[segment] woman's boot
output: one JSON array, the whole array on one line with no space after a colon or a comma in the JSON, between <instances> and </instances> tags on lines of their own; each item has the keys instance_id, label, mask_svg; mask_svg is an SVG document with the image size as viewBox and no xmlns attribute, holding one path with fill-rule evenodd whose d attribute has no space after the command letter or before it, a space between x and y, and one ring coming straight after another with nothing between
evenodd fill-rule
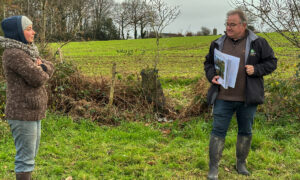
<instances>
[{"instance_id":1,"label":"woman's boot","mask_svg":"<svg viewBox=\"0 0 300 180\"><path fill-rule=\"evenodd\" d=\"M19 172L21 173L16 173L16 180L31 180L31 172Z\"/></svg>"}]
</instances>

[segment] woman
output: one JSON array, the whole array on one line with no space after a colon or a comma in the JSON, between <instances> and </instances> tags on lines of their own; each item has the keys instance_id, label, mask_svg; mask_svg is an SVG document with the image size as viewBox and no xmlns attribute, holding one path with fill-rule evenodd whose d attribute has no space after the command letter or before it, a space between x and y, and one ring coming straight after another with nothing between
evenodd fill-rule
<instances>
[{"instance_id":1,"label":"woman","mask_svg":"<svg viewBox=\"0 0 300 180\"><path fill-rule=\"evenodd\" d=\"M34 159L38 151L40 141L41 129L41 119L45 118L45 113L47 106L48 97L45 88L45 84L53 74L54 69L53 64L40 58L39 53L36 46L33 44L35 32L32 27L32 22L25 16L14 16L3 20L1 24L5 37L6 38L0 36L0 45L5 48L3 55L3 67L4 73L7 83L5 116L10 126L14 140L16 150L15 163L16 180L26 180L31 179L31 172L33 171L35 163Z\"/></svg>"}]
</instances>

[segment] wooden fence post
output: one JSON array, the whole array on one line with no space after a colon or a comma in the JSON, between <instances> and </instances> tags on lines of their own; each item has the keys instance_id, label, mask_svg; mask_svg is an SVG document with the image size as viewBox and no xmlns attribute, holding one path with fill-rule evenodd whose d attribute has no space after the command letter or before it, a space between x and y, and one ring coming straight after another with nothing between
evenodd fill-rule
<instances>
[{"instance_id":1,"label":"wooden fence post","mask_svg":"<svg viewBox=\"0 0 300 180\"><path fill-rule=\"evenodd\" d=\"M109 109L111 107L113 103L114 93L115 84L116 68L116 64L114 61L112 69L112 74L111 85L110 90L109 101L108 105Z\"/></svg>"},{"instance_id":2,"label":"wooden fence post","mask_svg":"<svg viewBox=\"0 0 300 180\"><path fill-rule=\"evenodd\" d=\"M63 63L63 57L61 48L58 48L59 58L60 58L60 62Z\"/></svg>"}]
</instances>

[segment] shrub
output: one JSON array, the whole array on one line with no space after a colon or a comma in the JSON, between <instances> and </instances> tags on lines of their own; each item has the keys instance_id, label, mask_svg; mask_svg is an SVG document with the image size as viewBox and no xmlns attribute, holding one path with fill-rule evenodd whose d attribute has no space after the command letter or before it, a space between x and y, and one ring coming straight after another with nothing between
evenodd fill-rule
<instances>
[{"instance_id":1,"label":"shrub","mask_svg":"<svg viewBox=\"0 0 300 180\"><path fill-rule=\"evenodd\" d=\"M196 34L196 36L202 36L203 35L202 31L198 31Z\"/></svg>"},{"instance_id":2,"label":"shrub","mask_svg":"<svg viewBox=\"0 0 300 180\"><path fill-rule=\"evenodd\" d=\"M268 79L265 83L266 92L265 95L265 101L264 105L261 106L259 110L264 112L267 117L268 120L273 120L278 119L278 118L287 116L294 117L298 118L299 121L300 117L300 90L299 92L300 86L300 78L298 77L291 77L293 78L285 79Z\"/></svg>"},{"instance_id":3,"label":"shrub","mask_svg":"<svg viewBox=\"0 0 300 180\"><path fill-rule=\"evenodd\" d=\"M205 36L206 36L211 34L211 30L209 28L205 27L201 27L202 34Z\"/></svg>"},{"instance_id":4,"label":"shrub","mask_svg":"<svg viewBox=\"0 0 300 180\"><path fill-rule=\"evenodd\" d=\"M186 32L186 36L188 37L193 36L193 33L191 32Z\"/></svg>"}]
</instances>

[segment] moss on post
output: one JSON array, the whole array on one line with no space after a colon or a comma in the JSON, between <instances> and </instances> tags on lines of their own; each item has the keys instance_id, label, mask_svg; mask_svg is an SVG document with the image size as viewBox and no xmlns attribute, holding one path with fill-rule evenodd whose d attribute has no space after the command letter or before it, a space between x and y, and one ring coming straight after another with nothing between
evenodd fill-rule
<instances>
[{"instance_id":1,"label":"moss on post","mask_svg":"<svg viewBox=\"0 0 300 180\"><path fill-rule=\"evenodd\" d=\"M144 95L149 103L153 103L155 109L153 109L157 112L163 112L165 108L165 98L161 84L158 78L158 70L156 69L147 68L149 69L144 69L141 71L142 81L142 87Z\"/></svg>"}]
</instances>

